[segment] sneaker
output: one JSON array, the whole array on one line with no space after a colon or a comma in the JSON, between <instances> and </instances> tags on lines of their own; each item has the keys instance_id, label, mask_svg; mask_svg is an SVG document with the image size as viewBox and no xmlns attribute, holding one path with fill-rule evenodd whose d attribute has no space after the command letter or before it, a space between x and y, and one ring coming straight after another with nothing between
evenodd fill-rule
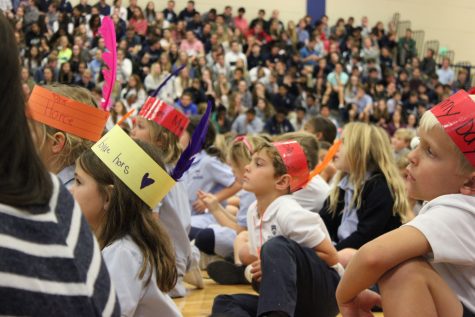
<instances>
[{"instance_id":1,"label":"sneaker","mask_svg":"<svg viewBox=\"0 0 475 317\"><path fill-rule=\"evenodd\" d=\"M219 284L226 285L249 284L244 275L245 267L236 265L236 264L224 261L219 261L211 263L207 267L208 276Z\"/></svg>"},{"instance_id":2,"label":"sneaker","mask_svg":"<svg viewBox=\"0 0 475 317\"><path fill-rule=\"evenodd\" d=\"M194 266L187 272L183 278L183 281L194 286L198 289L202 289L204 288L204 284L200 268L196 266Z\"/></svg>"},{"instance_id":3,"label":"sneaker","mask_svg":"<svg viewBox=\"0 0 475 317\"><path fill-rule=\"evenodd\" d=\"M216 255L210 255L203 252L200 252L200 257L199 268L203 270L206 270L207 266L211 263L218 261L222 261L224 260L223 257Z\"/></svg>"}]
</instances>

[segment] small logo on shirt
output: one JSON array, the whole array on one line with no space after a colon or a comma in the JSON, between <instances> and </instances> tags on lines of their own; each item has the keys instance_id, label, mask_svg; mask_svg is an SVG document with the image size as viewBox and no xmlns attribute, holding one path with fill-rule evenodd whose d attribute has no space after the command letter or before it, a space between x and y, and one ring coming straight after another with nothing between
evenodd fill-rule
<instances>
[{"instance_id":1,"label":"small logo on shirt","mask_svg":"<svg viewBox=\"0 0 475 317\"><path fill-rule=\"evenodd\" d=\"M276 225L271 225L271 231L274 237L276 235L277 231Z\"/></svg>"}]
</instances>

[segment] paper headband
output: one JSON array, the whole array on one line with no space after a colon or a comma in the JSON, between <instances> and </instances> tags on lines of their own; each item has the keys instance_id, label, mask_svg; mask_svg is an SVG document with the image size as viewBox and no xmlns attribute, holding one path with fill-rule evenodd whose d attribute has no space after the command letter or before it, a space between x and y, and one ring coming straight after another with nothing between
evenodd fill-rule
<instances>
[{"instance_id":1,"label":"paper headband","mask_svg":"<svg viewBox=\"0 0 475 317\"><path fill-rule=\"evenodd\" d=\"M234 139L234 143L242 142L246 147L247 149L251 154L252 156L253 148L252 144L249 141L245 135L241 135L243 136L238 136Z\"/></svg>"},{"instance_id":2,"label":"paper headband","mask_svg":"<svg viewBox=\"0 0 475 317\"><path fill-rule=\"evenodd\" d=\"M148 97L144 105L138 115L146 119L154 121L179 137L180 137L187 127L190 121L187 116L182 113L176 109L168 105L163 101L153 97Z\"/></svg>"},{"instance_id":3,"label":"paper headband","mask_svg":"<svg viewBox=\"0 0 475 317\"><path fill-rule=\"evenodd\" d=\"M280 142L274 142L272 143L276 148L282 158L287 169L287 173L291 176L290 191L293 192L297 190L302 188L308 181L309 172L308 167L307 160L304 152L302 148L298 142L294 141L284 141Z\"/></svg>"},{"instance_id":4,"label":"paper headband","mask_svg":"<svg viewBox=\"0 0 475 317\"><path fill-rule=\"evenodd\" d=\"M459 91L432 108L431 110L437 119L441 124L445 131L471 164L475 167L475 103L471 98L469 94L463 90L459 90Z\"/></svg>"},{"instance_id":5,"label":"paper headband","mask_svg":"<svg viewBox=\"0 0 475 317\"><path fill-rule=\"evenodd\" d=\"M87 140L96 141L100 139L109 115L109 113L80 102L68 98L53 92L45 88L36 85L33 90L28 101L27 115L32 119L57 129Z\"/></svg>"},{"instance_id":6,"label":"paper headband","mask_svg":"<svg viewBox=\"0 0 475 317\"><path fill-rule=\"evenodd\" d=\"M151 208L154 208L163 198L175 184L175 181L134 141L117 125L116 125L92 147L93 152L99 157L99 159L143 201Z\"/></svg>"}]
</instances>

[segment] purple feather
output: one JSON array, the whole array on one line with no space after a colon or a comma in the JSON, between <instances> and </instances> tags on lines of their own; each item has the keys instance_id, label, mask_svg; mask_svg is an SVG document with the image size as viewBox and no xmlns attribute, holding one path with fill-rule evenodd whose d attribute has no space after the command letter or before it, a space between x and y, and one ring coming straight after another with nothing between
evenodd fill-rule
<instances>
[{"instance_id":1,"label":"purple feather","mask_svg":"<svg viewBox=\"0 0 475 317\"><path fill-rule=\"evenodd\" d=\"M156 97L161 89L162 89L171 78L178 75L179 72L186 67L186 64L185 64L181 66L177 68L177 69L167 76L167 77L157 88L151 95L152 97Z\"/></svg>"},{"instance_id":2,"label":"purple feather","mask_svg":"<svg viewBox=\"0 0 475 317\"><path fill-rule=\"evenodd\" d=\"M176 165L171 174L171 177L177 181L181 178L186 171L190 168L194 160L194 156L201 150L204 143L207 135L212 106L212 101L208 99L208 105L206 110L198 125L193 133L190 143L180 157Z\"/></svg>"}]
</instances>

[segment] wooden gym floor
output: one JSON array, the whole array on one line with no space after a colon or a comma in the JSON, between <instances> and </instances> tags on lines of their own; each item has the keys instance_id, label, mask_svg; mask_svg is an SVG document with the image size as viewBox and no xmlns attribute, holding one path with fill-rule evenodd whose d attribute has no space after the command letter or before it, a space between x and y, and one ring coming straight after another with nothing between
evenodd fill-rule
<instances>
[{"instance_id":1,"label":"wooden gym floor","mask_svg":"<svg viewBox=\"0 0 475 317\"><path fill-rule=\"evenodd\" d=\"M201 290L194 289L191 285L187 285L187 295L183 298L179 298L174 300L176 304L181 311L184 317L206 317L210 315L213 301L216 296L220 294L228 294L243 293L256 294L252 289L250 285L237 285L231 286L223 285L219 285L207 277L206 273L203 271L203 276L205 288ZM383 317L383 313L375 313L375 316Z\"/></svg>"}]
</instances>

